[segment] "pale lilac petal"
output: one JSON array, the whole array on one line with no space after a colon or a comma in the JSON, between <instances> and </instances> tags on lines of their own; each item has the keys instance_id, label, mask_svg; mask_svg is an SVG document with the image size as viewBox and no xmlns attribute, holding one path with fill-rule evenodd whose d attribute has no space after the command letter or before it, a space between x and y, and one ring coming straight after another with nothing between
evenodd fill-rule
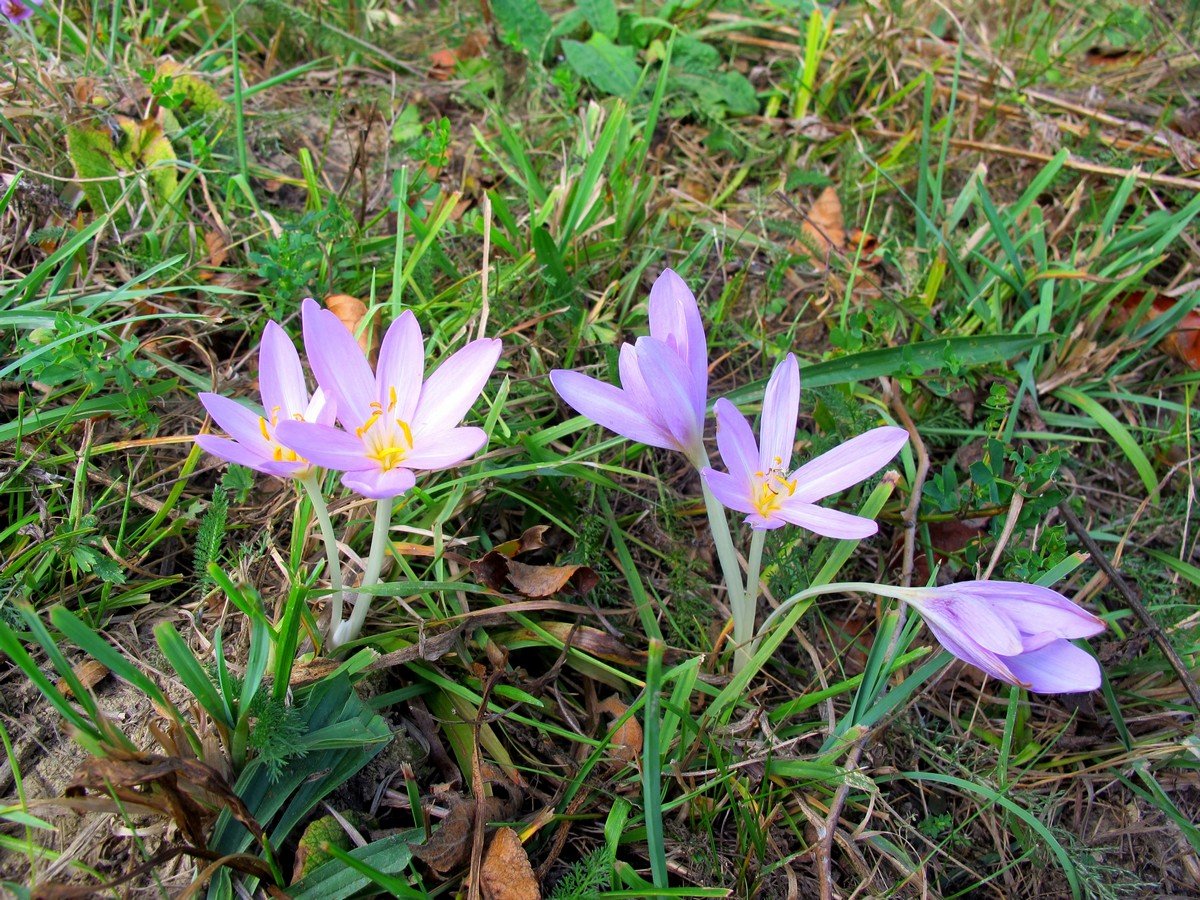
<instances>
[{"instance_id":1,"label":"pale lilac petal","mask_svg":"<svg viewBox=\"0 0 1200 900\"><path fill-rule=\"evenodd\" d=\"M788 523L777 515L766 516L756 513L752 513L745 518L745 523L755 530L773 530L782 527Z\"/></svg>"},{"instance_id":2,"label":"pale lilac petal","mask_svg":"<svg viewBox=\"0 0 1200 900\"><path fill-rule=\"evenodd\" d=\"M406 309L389 327L381 343L376 372L378 387L377 401L394 417L408 422L412 419L420 396L424 367L424 344L419 325L413 313ZM393 389L395 393L395 407L391 406Z\"/></svg>"},{"instance_id":3,"label":"pale lilac petal","mask_svg":"<svg viewBox=\"0 0 1200 900\"><path fill-rule=\"evenodd\" d=\"M487 441L487 434L483 429L474 427L459 427L443 432L426 436L416 442L416 446L404 458L404 466L416 469L436 470L454 466L468 459L480 450Z\"/></svg>"},{"instance_id":4,"label":"pale lilac petal","mask_svg":"<svg viewBox=\"0 0 1200 900\"><path fill-rule=\"evenodd\" d=\"M716 440L721 458L730 476L737 480L749 497L751 489L751 482L754 472L759 471L759 450L749 423L733 403L724 398L716 400L715 409L717 424Z\"/></svg>"},{"instance_id":5,"label":"pale lilac petal","mask_svg":"<svg viewBox=\"0 0 1200 900\"><path fill-rule=\"evenodd\" d=\"M270 474L277 474L276 463L270 455L259 452L253 447L213 435L201 434L194 437L195 442L206 452L228 462L241 465ZM266 467L271 463L271 471Z\"/></svg>"},{"instance_id":6,"label":"pale lilac petal","mask_svg":"<svg viewBox=\"0 0 1200 900\"><path fill-rule=\"evenodd\" d=\"M411 423L413 434L444 432L457 425L477 399L495 367L503 347L499 339L479 339L466 345L442 363L421 388L420 397Z\"/></svg>"},{"instance_id":7,"label":"pale lilac petal","mask_svg":"<svg viewBox=\"0 0 1200 900\"><path fill-rule=\"evenodd\" d=\"M659 448L672 448L671 438L647 417L644 411L634 406L626 391L571 370L555 370L550 373L551 383L565 402L580 414L613 432L634 441Z\"/></svg>"},{"instance_id":8,"label":"pale lilac petal","mask_svg":"<svg viewBox=\"0 0 1200 900\"><path fill-rule=\"evenodd\" d=\"M776 515L783 520L823 536L840 539L862 539L875 534L878 529L877 523L870 519L835 510L825 508L801 501L795 496L785 498Z\"/></svg>"},{"instance_id":9,"label":"pale lilac petal","mask_svg":"<svg viewBox=\"0 0 1200 900\"><path fill-rule=\"evenodd\" d=\"M651 288L649 303L649 315L650 335L674 348L691 374L692 406L701 417L707 402L708 363L705 333L701 316L694 295L677 273L667 267Z\"/></svg>"},{"instance_id":10,"label":"pale lilac petal","mask_svg":"<svg viewBox=\"0 0 1200 900\"><path fill-rule=\"evenodd\" d=\"M317 387L314 391L306 409L303 413L303 420L320 424L332 426L336 418L336 404L330 396L321 388Z\"/></svg>"},{"instance_id":11,"label":"pale lilac petal","mask_svg":"<svg viewBox=\"0 0 1200 900\"><path fill-rule=\"evenodd\" d=\"M657 412L656 418L674 438L677 448L684 452L695 465L703 465L703 410L698 414L691 404L691 376L682 360L660 341L649 337L639 337L635 346L640 374L646 382L648 390L652 383Z\"/></svg>"},{"instance_id":12,"label":"pale lilac petal","mask_svg":"<svg viewBox=\"0 0 1200 900\"><path fill-rule=\"evenodd\" d=\"M1020 682L1031 690L1040 693L1072 693L1096 690L1101 685L1101 671L1096 659L1087 652L1065 640L1057 640L1037 650L1006 659L1008 667Z\"/></svg>"},{"instance_id":13,"label":"pale lilac petal","mask_svg":"<svg viewBox=\"0 0 1200 900\"><path fill-rule=\"evenodd\" d=\"M367 457L362 440L340 429L325 425L305 422L287 421L280 424L276 431L276 436L282 444L310 462L323 467L340 471L366 469L379 464Z\"/></svg>"},{"instance_id":14,"label":"pale lilac petal","mask_svg":"<svg viewBox=\"0 0 1200 900\"><path fill-rule=\"evenodd\" d=\"M760 428L760 468L765 471L784 470L789 466L795 441L796 429L799 410L800 388L798 364L794 355L790 353L775 368L765 389ZM811 501L829 495L825 494L805 497Z\"/></svg>"},{"instance_id":15,"label":"pale lilac petal","mask_svg":"<svg viewBox=\"0 0 1200 900\"><path fill-rule=\"evenodd\" d=\"M272 448L269 441L262 433L263 425L261 416L242 405L221 395L204 392L197 396L214 421L229 435L240 443L253 447L262 447L265 455L270 456Z\"/></svg>"},{"instance_id":16,"label":"pale lilac petal","mask_svg":"<svg viewBox=\"0 0 1200 900\"><path fill-rule=\"evenodd\" d=\"M373 499L385 499L399 496L413 487L415 483L415 475L411 470L404 468L394 468L385 472L376 469L363 471L348 472L341 477L343 484L360 495Z\"/></svg>"},{"instance_id":17,"label":"pale lilac petal","mask_svg":"<svg viewBox=\"0 0 1200 900\"><path fill-rule=\"evenodd\" d=\"M1093 636L1105 630L1106 623L1053 589L1044 586L1015 582L989 581L969 581L955 583L939 590L978 597L990 603L1003 615L1013 622L1023 635L1037 636L1047 632L1061 638L1081 638ZM1026 641L1026 649L1034 649L1045 642L1032 645Z\"/></svg>"},{"instance_id":18,"label":"pale lilac petal","mask_svg":"<svg viewBox=\"0 0 1200 900\"><path fill-rule=\"evenodd\" d=\"M364 353L351 333L334 314L319 307L313 299L306 299L302 306L304 343L307 356L317 382L333 399L336 405L338 418L350 431L360 428L372 413L371 405L376 399L376 382Z\"/></svg>"},{"instance_id":19,"label":"pale lilac petal","mask_svg":"<svg viewBox=\"0 0 1200 900\"><path fill-rule=\"evenodd\" d=\"M756 512L748 486L744 482L729 474L709 468L702 468L701 474L712 493L723 506L729 509L744 513L752 513Z\"/></svg>"},{"instance_id":20,"label":"pale lilac petal","mask_svg":"<svg viewBox=\"0 0 1200 900\"><path fill-rule=\"evenodd\" d=\"M944 628L951 629L966 636L973 643L1004 657L1014 656L1022 652L1024 648L1020 634L1015 624L986 601L968 594L961 594L952 599L938 598L919 606L926 618L937 622Z\"/></svg>"},{"instance_id":21,"label":"pale lilac petal","mask_svg":"<svg viewBox=\"0 0 1200 900\"><path fill-rule=\"evenodd\" d=\"M259 355L259 376L260 390L267 417L277 413L279 419L291 418L295 414L304 413L309 400L304 374L299 355L293 343L279 324L272 321L267 324L261 340Z\"/></svg>"},{"instance_id":22,"label":"pale lilac petal","mask_svg":"<svg viewBox=\"0 0 1200 900\"><path fill-rule=\"evenodd\" d=\"M892 459L908 439L908 433L902 428L887 426L874 429L851 439L803 465L791 475L798 483L796 497L809 503L827 497L864 480L874 474Z\"/></svg>"},{"instance_id":23,"label":"pale lilac petal","mask_svg":"<svg viewBox=\"0 0 1200 900\"><path fill-rule=\"evenodd\" d=\"M1002 658L996 654L974 643L969 636L947 630L926 615L925 622L942 646L957 658L972 665L993 677L1011 684L1020 683L1007 664L1012 660Z\"/></svg>"}]
</instances>

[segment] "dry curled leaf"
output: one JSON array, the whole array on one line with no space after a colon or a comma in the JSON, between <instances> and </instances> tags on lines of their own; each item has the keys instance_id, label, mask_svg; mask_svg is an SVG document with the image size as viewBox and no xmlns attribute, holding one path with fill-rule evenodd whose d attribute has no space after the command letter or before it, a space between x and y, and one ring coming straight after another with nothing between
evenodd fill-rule
<instances>
[{"instance_id":1,"label":"dry curled leaf","mask_svg":"<svg viewBox=\"0 0 1200 900\"><path fill-rule=\"evenodd\" d=\"M599 577L592 568L583 565L553 566L526 565L509 558L494 549L480 559L470 563L471 570L482 583L494 590L518 593L526 597L537 599L564 593L583 595L598 585Z\"/></svg>"},{"instance_id":2,"label":"dry curled leaf","mask_svg":"<svg viewBox=\"0 0 1200 900\"><path fill-rule=\"evenodd\" d=\"M820 194L801 224L802 238L795 246L796 250L809 256L818 267L827 267L831 256L835 253L857 258L859 266L872 266L879 262L878 252L879 243L876 237L857 228L846 228L841 202L834 187L827 187Z\"/></svg>"},{"instance_id":3,"label":"dry curled leaf","mask_svg":"<svg viewBox=\"0 0 1200 900\"><path fill-rule=\"evenodd\" d=\"M545 535L551 526L545 525L537 525L526 529L519 538L505 542L496 546L493 551L510 558L546 547Z\"/></svg>"},{"instance_id":4,"label":"dry curled leaf","mask_svg":"<svg viewBox=\"0 0 1200 900\"><path fill-rule=\"evenodd\" d=\"M632 716L614 730L610 737L609 755L621 766L633 764L639 759L643 744L643 730L636 718ZM611 716L613 723L626 713L629 707L613 694L597 706L597 711Z\"/></svg>"},{"instance_id":5,"label":"dry curled leaf","mask_svg":"<svg viewBox=\"0 0 1200 900\"><path fill-rule=\"evenodd\" d=\"M844 248L846 244L846 233L842 206L836 190L831 186L825 188L819 196L806 216L801 229L806 240L805 244L810 253L816 253L815 260L826 265L831 254Z\"/></svg>"},{"instance_id":6,"label":"dry curled leaf","mask_svg":"<svg viewBox=\"0 0 1200 900\"><path fill-rule=\"evenodd\" d=\"M538 883L524 847L516 831L508 827L501 827L492 839L484 857L480 880L480 886L485 900L540 900L541 895Z\"/></svg>"},{"instance_id":7,"label":"dry curled leaf","mask_svg":"<svg viewBox=\"0 0 1200 900\"><path fill-rule=\"evenodd\" d=\"M85 690L90 690L102 681L109 673L109 669L101 663L93 659L89 658L82 661L73 667L73 673ZM69 697L74 695L65 679L60 679L56 685L59 692Z\"/></svg>"},{"instance_id":8,"label":"dry curled leaf","mask_svg":"<svg viewBox=\"0 0 1200 900\"><path fill-rule=\"evenodd\" d=\"M261 842L266 841L263 830L240 798L215 769L197 760L142 753L121 758L89 759L81 765L64 791L64 799L56 802L81 811L137 811L169 816L190 844L203 847L208 824L219 809L225 808Z\"/></svg>"},{"instance_id":9,"label":"dry curled leaf","mask_svg":"<svg viewBox=\"0 0 1200 900\"><path fill-rule=\"evenodd\" d=\"M369 336L369 323L364 324L363 320L366 316L367 309L364 303L356 297L342 294L333 294L325 298L325 305L347 328L355 337L365 354L370 352Z\"/></svg>"},{"instance_id":10,"label":"dry curled leaf","mask_svg":"<svg viewBox=\"0 0 1200 900\"><path fill-rule=\"evenodd\" d=\"M486 821L504 820L514 815L524 796L522 789L489 766L485 774L493 785L498 786L508 794L507 798L494 796L486 797L478 803L473 799L464 798L455 791L448 796L449 813L438 828L424 844L409 844L411 852L437 874L444 875L466 862L470 854L474 825L477 812Z\"/></svg>"},{"instance_id":11,"label":"dry curled leaf","mask_svg":"<svg viewBox=\"0 0 1200 900\"><path fill-rule=\"evenodd\" d=\"M1184 315L1163 338L1159 344L1162 349L1194 370L1200 369L1200 312L1194 309ZM1134 290L1118 298L1112 308L1109 319L1110 327L1117 328L1126 323L1146 300L1146 291ZM1171 311L1180 299L1164 294L1156 294L1152 299L1142 321L1151 321Z\"/></svg>"}]
</instances>

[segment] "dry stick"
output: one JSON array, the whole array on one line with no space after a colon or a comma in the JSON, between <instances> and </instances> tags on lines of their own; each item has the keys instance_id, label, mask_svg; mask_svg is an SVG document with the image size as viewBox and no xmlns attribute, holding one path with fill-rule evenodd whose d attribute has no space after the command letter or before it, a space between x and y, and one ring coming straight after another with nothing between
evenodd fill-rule
<instances>
[{"instance_id":1,"label":"dry stick","mask_svg":"<svg viewBox=\"0 0 1200 900\"><path fill-rule=\"evenodd\" d=\"M1200 691L1189 669L1170 642L1162 628L1155 620L1135 592L1108 560L1102 549L1090 535L1065 500L1058 508L1068 526L1083 544L1098 567L1116 588L1128 606L1138 618L1167 658L1189 696L1197 714L1200 714Z\"/></svg>"},{"instance_id":2,"label":"dry stick","mask_svg":"<svg viewBox=\"0 0 1200 900\"><path fill-rule=\"evenodd\" d=\"M914 569L918 515L923 489L930 465L926 447L892 380L883 380L883 391L897 417L908 432L917 458L917 466L908 504L903 513L905 540L901 576L902 587L910 587ZM824 828L819 832L818 859L818 875L821 900L833 900L832 855L838 824L850 787L850 780L846 779L838 788L831 803ZM881 728L865 731L854 743L847 757L846 766L848 770L856 767L870 737L882 732ZM901 606L897 623L892 633L889 646L885 659L890 661L894 655L903 628L907 607Z\"/></svg>"}]
</instances>

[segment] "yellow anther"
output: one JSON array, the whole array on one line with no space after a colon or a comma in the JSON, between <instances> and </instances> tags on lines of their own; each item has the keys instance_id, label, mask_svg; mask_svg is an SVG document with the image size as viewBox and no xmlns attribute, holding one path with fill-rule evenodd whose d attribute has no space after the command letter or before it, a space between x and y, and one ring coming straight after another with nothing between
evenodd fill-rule
<instances>
[{"instance_id":1,"label":"yellow anther","mask_svg":"<svg viewBox=\"0 0 1200 900\"><path fill-rule=\"evenodd\" d=\"M271 417L270 421L272 426L273 427L277 426L279 418L279 413L281 409L281 406L277 405L272 408L271 413Z\"/></svg>"},{"instance_id":2,"label":"yellow anther","mask_svg":"<svg viewBox=\"0 0 1200 900\"><path fill-rule=\"evenodd\" d=\"M263 439L269 442L273 440L268 430L268 425L266 419L260 416L259 421L260 432L262 435Z\"/></svg>"},{"instance_id":3,"label":"yellow anther","mask_svg":"<svg viewBox=\"0 0 1200 900\"><path fill-rule=\"evenodd\" d=\"M396 421L403 432L409 448L412 448L414 443L412 433L409 425L402 420L398 419Z\"/></svg>"},{"instance_id":4,"label":"yellow anther","mask_svg":"<svg viewBox=\"0 0 1200 900\"><path fill-rule=\"evenodd\" d=\"M389 386L389 398L388 413L392 412L395 408L398 402L396 390L394 386Z\"/></svg>"},{"instance_id":5,"label":"yellow anther","mask_svg":"<svg viewBox=\"0 0 1200 900\"><path fill-rule=\"evenodd\" d=\"M360 426L356 430L356 435L361 438L375 423L382 415L381 409L378 409ZM373 403L372 406L377 408L378 404Z\"/></svg>"}]
</instances>

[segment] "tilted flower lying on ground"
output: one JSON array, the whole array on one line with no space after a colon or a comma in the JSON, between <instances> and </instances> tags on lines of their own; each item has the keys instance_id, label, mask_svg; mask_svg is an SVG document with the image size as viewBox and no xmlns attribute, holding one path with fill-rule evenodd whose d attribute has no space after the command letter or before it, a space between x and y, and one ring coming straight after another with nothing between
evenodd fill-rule
<instances>
[{"instance_id":1,"label":"tilted flower lying on ground","mask_svg":"<svg viewBox=\"0 0 1200 900\"><path fill-rule=\"evenodd\" d=\"M33 15L32 6L41 5L42 0L0 0L0 13L14 23L24 21Z\"/></svg>"},{"instance_id":2,"label":"tilted flower lying on ground","mask_svg":"<svg viewBox=\"0 0 1200 900\"><path fill-rule=\"evenodd\" d=\"M332 425L335 415L334 405L319 387L310 398L298 352L280 325L270 321L263 334L259 356L259 380L264 413L260 416L237 402L214 393L200 393L199 398L213 419L230 435L232 439L206 434L196 436L195 440L204 450L225 460L276 476L303 478L311 469L310 462L278 437L278 427L285 422L300 421Z\"/></svg>"},{"instance_id":3,"label":"tilted flower lying on ground","mask_svg":"<svg viewBox=\"0 0 1200 900\"><path fill-rule=\"evenodd\" d=\"M799 407L799 369L795 357L790 353L774 370L765 391L761 421L761 448L756 442L748 421L731 402L723 398L716 403L718 449L728 473L706 468L701 472L715 496L727 507L747 514L746 522L754 529L774 529L790 523L833 538L864 538L878 531L873 520L814 505L818 501L872 476L897 454L909 437L904 429L892 426L879 427L842 444L789 473Z\"/></svg>"},{"instance_id":4,"label":"tilted flower lying on ground","mask_svg":"<svg viewBox=\"0 0 1200 900\"><path fill-rule=\"evenodd\" d=\"M570 370L551 371L551 381L560 396L579 413L622 436L648 445L682 452L697 469L708 463L703 443L708 377L706 338L695 297L675 271L666 268L652 286L649 304L650 336L638 337L635 344L622 344L619 359L620 388Z\"/></svg>"},{"instance_id":5,"label":"tilted flower lying on ground","mask_svg":"<svg viewBox=\"0 0 1200 900\"><path fill-rule=\"evenodd\" d=\"M376 372L372 372L364 353L343 323L309 298L302 306L305 349L316 380L336 403L337 417L345 431L323 424L293 422L280 424L279 435L286 444L320 466L344 472L343 484L364 496L379 500L399 496L415 484L414 469L437 470L457 465L475 454L486 443L486 434L481 428L457 426L483 389L499 357L502 343L496 339L482 339L471 342L444 361L424 383L424 342L414 315L406 310L389 328L382 341Z\"/></svg>"},{"instance_id":6,"label":"tilted flower lying on ground","mask_svg":"<svg viewBox=\"0 0 1200 900\"><path fill-rule=\"evenodd\" d=\"M1002 681L1043 693L1066 693L1090 691L1100 686L1101 677L1098 663L1088 652L1070 643L1069 639L1090 637L1106 629L1105 622L1048 587L1019 583L980 581L967 581L934 588L895 589L896 594L918 610L939 642L955 656Z\"/></svg>"}]
</instances>

